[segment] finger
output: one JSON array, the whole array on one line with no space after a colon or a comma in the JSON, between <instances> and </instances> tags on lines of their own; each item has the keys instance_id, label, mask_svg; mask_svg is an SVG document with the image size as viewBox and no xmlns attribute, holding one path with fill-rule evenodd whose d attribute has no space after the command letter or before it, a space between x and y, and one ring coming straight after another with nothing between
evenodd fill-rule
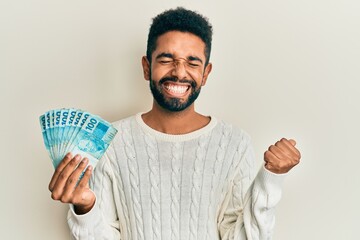
<instances>
[{"instance_id":1,"label":"finger","mask_svg":"<svg viewBox=\"0 0 360 240\"><path fill-rule=\"evenodd\" d=\"M292 144L291 145L295 146L296 145L296 141L293 139L289 139L289 140L285 138L283 138L279 141L284 140L288 141Z\"/></svg>"},{"instance_id":2,"label":"finger","mask_svg":"<svg viewBox=\"0 0 360 240\"><path fill-rule=\"evenodd\" d=\"M86 169L82 179L80 181L77 187L77 188L81 189L82 188L87 188L88 186L89 181L92 173L93 168L90 164Z\"/></svg>"},{"instance_id":3,"label":"finger","mask_svg":"<svg viewBox=\"0 0 360 240\"><path fill-rule=\"evenodd\" d=\"M64 202L69 202L71 201L71 197L77 184L82 172L84 171L88 163L89 162L87 158L84 158L77 167L72 173L67 180L67 181L64 187L64 191L63 192L61 201Z\"/></svg>"},{"instance_id":4,"label":"finger","mask_svg":"<svg viewBox=\"0 0 360 240\"><path fill-rule=\"evenodd\" d=\"M52 192L55 184L60 174L67 164L71 161L72 157L72 155L69 151L69 153L67 153L63 159L55 170L55 171L51 179L48 187L51 192Z\"/></svg>"},{"instance_id":5,"label":"finger","mask_svg":"<svg viewBox=\"0 0 360 240\"><path fill-rule=\"evenodd\" d=\"M275 169L276 165L281 161L275 154L270 151L266 151L264 154L264 159L266 163L265 162L265 167L270 170Z\"/></svg>"},{"instance_id":6,"label":"finger","mask_svg":"<svg viewBox=\"0 0 360 240\"><path fill-rule=\"evenodd\" d=\"M296 141L292 139L287 140L294 146L296 145Z\"/></svg>"},{"instance_id":7,"label":"finger","mask_svg":"<svg viewBox=\"0 0 360 240\"><path fill-rule=\"evenodd\" d=\"M272 145L271 145L268 150L273 154L279 159L286 159L290 157L286 155L278 146Z\"/></svg>"},{"instance_id":8,"label":"finger","mask_svg":"<svg viewBox=\"0 0 360 240\"><path fill-rule=\"evenodd\" d=\"M285 139L282 139L276 143L275 146L277 146L280 150L281 151L287 156L291 159L296 160L298 159L298 151L289 141Z\"/></svg>"},{"instance_id":9,"label":"finger","mask_svg":"<svg viewBox=\"0 0 360 240\"><path fill-rule=\"evenodd\" d=\"M71 160L62 171L59 175L54 185L51 198L52 197L55 200L60 200L61 197L64 190L64 187L69 177L75 169L76 167L79 163L81 159L81 157L80 155L76 155L75 157L71 159Z\"/></svg>"},{"instance_id":10,"label":"finger","mask_svg":"<svg viewBox=\"0 0 360 240\"><path fill-rule=\"evenodd\" d=\"M283 138L281 141L282 143L283 141L284 145L285 143L288 148L289 149L294 153L297 159L300 159L301 155L300 151L297 149L293 143L290 142L292 141L296 142L295 141L291 139L289 140L287 140Z\"/></svg>"},{"instance_id":11,"label":"finger","mask_svg":"<svg viewBox=\"0 0 360 240\"><path fill-rule=\"evenodd\" d=\"M93 168L90 164L86 169L84 173L83 177L80 181L76 188L75 193L73 204L77 205L84 204L88 204L88 202L92 200L94 196L94 194L89 188L89 180L91 176Z\"/></svg>"}]
</instances>

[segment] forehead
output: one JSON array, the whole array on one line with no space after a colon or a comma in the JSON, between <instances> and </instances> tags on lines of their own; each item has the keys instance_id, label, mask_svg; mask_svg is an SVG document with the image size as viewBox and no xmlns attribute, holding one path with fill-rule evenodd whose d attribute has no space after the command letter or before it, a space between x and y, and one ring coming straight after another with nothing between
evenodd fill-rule
<instances>
[{"instance_id":1,"label":"forehead","mask_svg":"<svg viewBox=\"0 0 360 240\"><path fill-rule=\"evenodd\" d=\"M169 53L173 55L177 58L182 57L196 56L204 60L205 58L205 44L202 39L192 33L186 32L175 31L171 31L166 33L159 36L156 43L156 48L153 53L153 57L161 53Z\"/></svg>"}]
</instances>

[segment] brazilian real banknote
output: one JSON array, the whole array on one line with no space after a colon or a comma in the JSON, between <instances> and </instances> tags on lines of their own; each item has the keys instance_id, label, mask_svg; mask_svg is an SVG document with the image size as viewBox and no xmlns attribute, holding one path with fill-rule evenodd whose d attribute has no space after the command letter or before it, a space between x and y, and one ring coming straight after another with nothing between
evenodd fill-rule
<instances>
[{"instance_id":1,"label":"brazilian real banknote","mask_svg":"<svg viewBox=\"0 0 360 240\"><path fill-rule=\"evenodd\" d=\"M118 131L111 124L100 117L79 109L71 108L65 108L61 109L56 109L45 112L39 119L45 147L52 161L54 168L56 168L68 152L70 152L74 155L78 154L89 159L89 164L95 167L98 161L104 154L111 142L114 138Z\"/></svg>"}]
</instances>

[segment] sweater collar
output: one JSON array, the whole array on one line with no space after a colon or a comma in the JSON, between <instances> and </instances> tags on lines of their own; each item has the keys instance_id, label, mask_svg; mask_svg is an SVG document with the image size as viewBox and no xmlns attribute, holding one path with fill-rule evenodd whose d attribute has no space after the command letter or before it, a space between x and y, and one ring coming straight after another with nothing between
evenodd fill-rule
<instances>
[{"instance_id":1,"label":"sweater collar","mask_svg":"<svg viewBox=\"0 0 360 240\"><path fill-rule=\"evenodd\" d=\"M136 121L145 132L146 132L157 139L160 140L171 142L181 142L191 140L199 137L203 135L211 132L213 128L217 125L217 121L215 117L210 117L210 122L205 126L199 129L189 133L176 135L174 134L167 134L156 130L148 126L143 120L141 116L142 116L143 112L141 112L135 115L135 117Z\"/></svg>"}]
</instances>

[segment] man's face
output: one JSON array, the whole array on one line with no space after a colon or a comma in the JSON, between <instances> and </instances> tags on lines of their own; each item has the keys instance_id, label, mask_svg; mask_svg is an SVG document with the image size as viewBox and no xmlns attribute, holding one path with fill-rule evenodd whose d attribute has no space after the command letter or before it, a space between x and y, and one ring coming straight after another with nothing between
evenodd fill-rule
<instances>
[{"instance_id":1,"label":"man's face","mask_svg":"<svg viewBox=\"0 0 360 240\"><path fill-rule=\"evenodd\" d=\"M170 31L160 36L157 41L157 45L155 50L152 54L152 61L151 66L145 57L143 58L144 78L150 81L150 88L156 102L163 108L170 111L181 111L191 106L198 96L200 92L201 86L205 85L207 77L211 70L211 66L210 62L205 68L205 44L200 38L193 34L176 31Z\"/></svg>"}]
</instances>

